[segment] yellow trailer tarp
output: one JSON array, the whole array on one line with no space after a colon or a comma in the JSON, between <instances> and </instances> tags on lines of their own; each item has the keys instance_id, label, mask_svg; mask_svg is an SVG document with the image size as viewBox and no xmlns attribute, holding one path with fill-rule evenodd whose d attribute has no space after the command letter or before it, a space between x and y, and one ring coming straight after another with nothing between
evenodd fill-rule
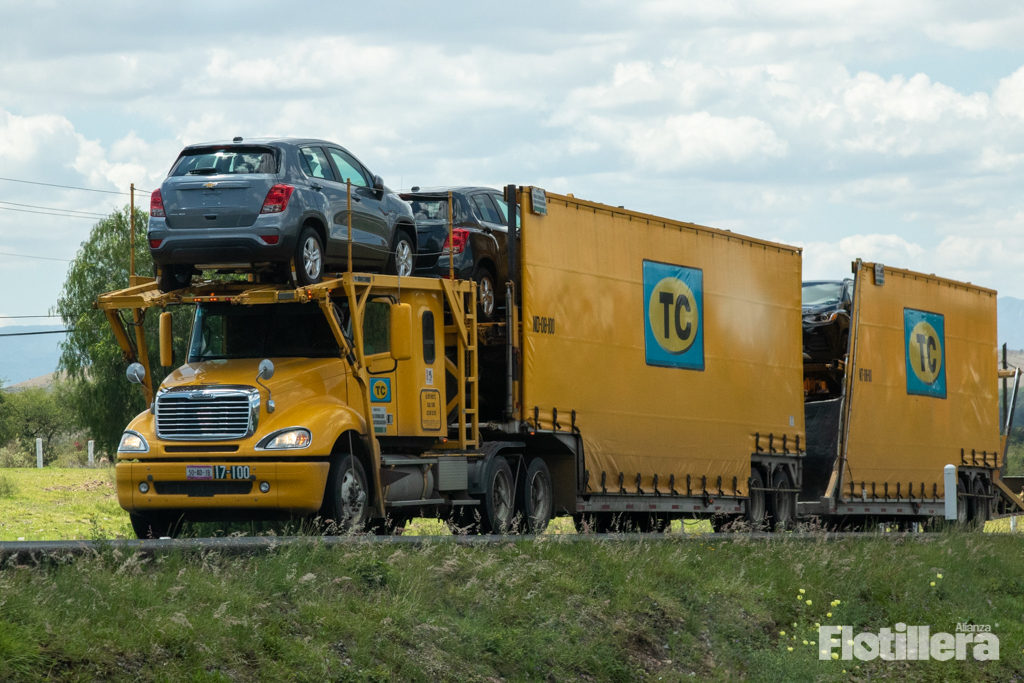
<instances>
[{"instance_id":1,"label":"yellow trailer tarp","mask_svg":"<svg viewBox=\"0 0 1024 683\"><path fill-rule=\"evenodd\" d=\"M777 453L804 445L801 333L801 251L792 247L550 193L546 195L546 215L535 214L531 188L524 189L522 225L523 371L520 418L533 424L536 409L542 429L552 429L555 408L561 430L569 431L572 410L583 439L590 491L597 492L604 472L609 492L617 492L620 472L627 492L635 494L637 473L644 491L652 493L656 474L660 492L667 492L671 475L678 491L684 492L688 474L696 494L705 475L709 493L721 475L723 492L733 494L733 477L744 496L757 433L763 450L769 452L769 436Z\"/></svg>"},{"instance_id":2,"label":"yellow trailer tarp","mask_svg":"<svg viewBox=\"0 0 1024 683\"><path fill-rule=\"evenodd\" d=\"M845 441L844 494L849 494L851 481L858 497L863 482L869 497L874 483L876 496L882 497L886 483L890 497L895 497L898 482L904 499L912 483L914 497L932 497L934 491L944 496L943 467L948 464L961 465L961 450L968 464L995 466L1001 465L997 355L996 291L929 275L877 265L884 276L876 280L876 264L870 263L855 264L856 285L850 363L847 370L847 385L849 433Z\"/></svg>"}]
</instances>

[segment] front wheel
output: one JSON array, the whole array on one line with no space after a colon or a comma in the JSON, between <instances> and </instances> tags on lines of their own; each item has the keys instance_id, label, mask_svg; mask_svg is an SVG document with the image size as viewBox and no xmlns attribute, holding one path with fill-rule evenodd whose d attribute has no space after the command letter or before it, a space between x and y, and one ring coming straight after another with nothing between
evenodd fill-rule
<instances>
[{"instance_id":1,"label":"front wheel","mask_svg":"<svg viewBox=\"0 0 1024 683\"><path fill-rule=\"evenodd\" d=\"M361 462L351 455L345 455L339 460L332 463L325 490L322 516L327 521L332 522L338 533L345 533L351 530L360 531L364 528L369 518L371 502L367 477Z\"/></svg>"},{"instance_id":2,"label":"front wheel","mask_svg":"<svg viewBox=\"0 0 1024 683\"><path fill-rule=\"evenodd\" d=\"M415 250L412 240L404 230L397 230L394 243L387 270L388 274L397 275L401 277L412 276L415 266Z\"/></svg>"}]
</instances>

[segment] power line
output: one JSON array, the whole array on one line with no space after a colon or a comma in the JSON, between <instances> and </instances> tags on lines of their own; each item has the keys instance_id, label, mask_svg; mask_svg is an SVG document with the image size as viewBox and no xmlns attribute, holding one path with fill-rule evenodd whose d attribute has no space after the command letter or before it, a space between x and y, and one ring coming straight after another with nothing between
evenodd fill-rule
<instances>
[{"instance_id":1,"label":"power line","mask_svg":"<svg viewBox=\"0 0 1024 683\"><path fill-rule=\"evenodd\" d=\"M73 331L72 329L62 329L64 330L44 331L37 332L17 333L6 333L0 334L0 337L31 336L34 335L57 334L65 333L69 333Z\"/></svg>"},{"instance_id":2,"label":"power line","mask_svg":"<svg viewBox=\"0 0 1024 683\"><path fill-rule=\"evenodd\" d=\"M0 177L0 180L4 181L35 185L60 188L94 192L101 193L122 195L126 196L130 196L130 193L115 191L111 191L80 187L30 181Z\"/></svg>"},{"instance_id":3,"label":"power line","mask_svg":"<svg viewBox=\"0 0 1024 683\"><path fill-rule=\"evenodd\" d=\"M69 259L63 259L51 257L44 257L10 253L4 252L0 252L0 256L5 256L34 259L56 261L65 262L69 263L73 261Z\"/></svg>"},{"instance_id":4,"label":"power line","mask_svg":"<svg viewBox=\"0 0 1024 683\"><path fill-rule=\"evenodd\" d=\"M51 314L45 315L32 315L10 316L0 316L0 319L16 319L39 318L51 318L60 317L62 316Z\"/></svg>"},{"instance_id":5,"label":"power line","mask_svg":"<svg viewBox=\"0 0 1024 683\"><path fill-rule=\"evenodd\" d=\"M33 205L24 204L6 201L0 201L0 204L36 209L41 209L49 211L55 211L82 214L93 217L98 217L105 218L108 214L56 207Z\"/></svg>"},{"instance_id":6,"label":"power line","mask_svg":"<svg viewBox=\"0 0 1024 683\"><path fill-rule=\"evenodd\" d=\"M0 206L0 210L5 210L28 213L61 217L65 217L82 218L90 220L96 220L96 216L79 215L68 213L57 213L25 209L20 209L4 206Z\"/></svg>"}]
</instances>

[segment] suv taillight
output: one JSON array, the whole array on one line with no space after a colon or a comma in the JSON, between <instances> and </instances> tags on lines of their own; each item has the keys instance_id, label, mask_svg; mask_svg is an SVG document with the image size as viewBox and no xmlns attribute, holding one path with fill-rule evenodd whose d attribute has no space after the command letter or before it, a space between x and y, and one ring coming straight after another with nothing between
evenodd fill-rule
<instances>
[{"instance_id":1,"label":"suv taillight","mask_svg":"<svg viewBox=\"0 0 1024 683\"><path fill-rule=\"evenodd\" d=\"M153 191L151 195L150 216L157 217L165 217L165 212L161 193L159 189Z\"/></svg>"},{"instance_id":2,"label":"suv taillight","mask_svg":"<svg viewBox=\"0 0 1024 683\"><path fill-rule=\"evenodd\" d=\"M469 236L469 230L465 229L457 228L452 231L451 237L454 244L454 254L462 253L464 249ZM451 245L448 237L446 237L442 250L442 255L446 255L452 252Z\"/></svg>"},{"instance_id":3,"label":"suv taillight","mask_svg":"<svg viewBox=\"0 0 1024 683\"><path fill-rule=\"evenodd\" d=\"M294 190L293 186L282 184L276 184L269 190L262 207L261 213L265 214L274 213L279 213L285 211L291 196Z\"/></svg>"}]
</instances>

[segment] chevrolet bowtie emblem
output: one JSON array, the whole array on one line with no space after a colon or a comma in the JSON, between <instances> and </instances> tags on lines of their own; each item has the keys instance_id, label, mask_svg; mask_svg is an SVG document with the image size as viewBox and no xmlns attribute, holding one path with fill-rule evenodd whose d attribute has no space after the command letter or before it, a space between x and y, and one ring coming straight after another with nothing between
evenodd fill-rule
<instances>
[{"instance_id":1,"label":"chevrolet bowtie emblem","mask_svg":"<svg viewBox=\"0 0 1024 683\"><path fill-rule=\"evenodd\" d=\"M217 183L215 182L208 182L204 184L205 189L206 188L212 188L216 187Z\"/></svg>"}]
</instances>

